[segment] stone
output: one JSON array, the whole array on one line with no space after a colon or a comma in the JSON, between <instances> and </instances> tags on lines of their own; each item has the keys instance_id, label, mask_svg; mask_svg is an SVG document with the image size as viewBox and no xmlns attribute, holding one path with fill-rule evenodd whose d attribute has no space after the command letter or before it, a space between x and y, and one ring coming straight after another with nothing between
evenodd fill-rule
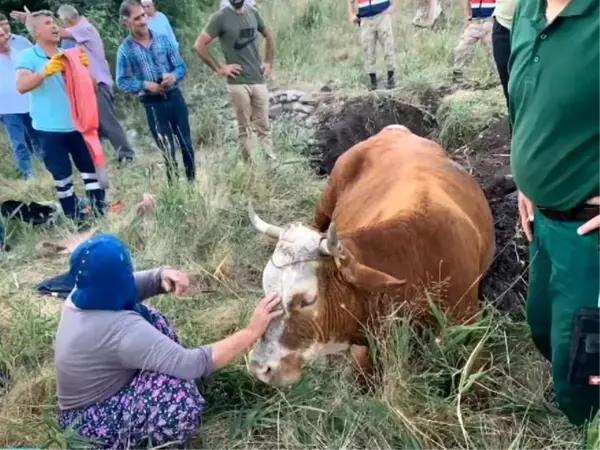
<instances>
[{"instance_id":1,"label":"stone","mask_svg":"<svg viewBox=\"0 0 600 450\"><path fill-rule=\"evenodd\" d=\"M286 103L282 105L283 110L286 111L293 111L293 104L291 103Z\"/></svg>"},{"instance_id":2,"label":"stone","mask_svg":"<svg viewBox=\"0 0 600 450\"><path fill-rule=\"evenodd\" d=\"M307 93L305 94L299 98L299 102L300 102L307 105L315 105L318 103L315 97L310 93Z\"/></svg>"},{"instance_id":3,"label":"stone","mask_svg":"<svg viewBox=\"0 0 600 450\"><path fill-rule=\"evenodd\" d=\"M311 114L314 112L315 108L314 106L305 104L298 102L296 102L292 104L293 110L296 111L301 112L305 114Z\"/></svg>"},{"instance_id":4,"label":"stone","mask_svg":"<svg viewBox=\"0 0 600 450\"><path fill-rule=\"evenodd\" d=\"M312 116L308 116L305 122L306 126L309 127L313 127L317 125L318 121L317 117L313 115ZM309 145L314 145L316 144L316 140L314 143Z\"/></svg>"},{"instance_id":5,"label":"stone","mask_svg":"<svg viewBox=\"0 0 600 450\"><path fill-rule=\"evenodd\" d=\"M269 108L269 116L272 118L278 118L282 115L284 110L282 105L280 104L275 104Z\"/></svg>"},{"instance_id":6,"label":"stone","mask_svg":"<svg viewBox=\"0 0 600 450\"><path fill-rule=\"evenodd\" d=\"M289 91L287 91L287 101L290 102L294 102L300 99L304 94L304 92L303 92L291 90Z\"/></svg>"}]
</instances>

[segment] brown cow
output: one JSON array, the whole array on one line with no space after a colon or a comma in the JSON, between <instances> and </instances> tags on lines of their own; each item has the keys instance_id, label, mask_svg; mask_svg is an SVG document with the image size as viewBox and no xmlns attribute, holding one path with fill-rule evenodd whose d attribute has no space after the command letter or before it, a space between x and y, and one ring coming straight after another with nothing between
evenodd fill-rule
<instances>
[{"instance_id":1,"label":"brown cow","mask_svg":"<svg viewBox=\"0 0 600 450\"><path fill-rule=\"evenodd\" d=\"M473 320L479 312L478 291L479 281L491 264L495 249L494 227L490 208L480 187L464 169L450 160L444 149L434 142L417 136L403 126L392 125L346 152L337 161L315 213L314 228L295 223L283 228L267 224L249 207L251 221L258 230L278 240L277 246L263 273L263 291L280 293L285 314L273 322L251 354L250 371L265 383L280 386L295 384L300 380L304 363L326 355L341 352L351 347L355 356L367 356L364 324L372 324L392 307L400 314L409 314L417 320L429 320L431 311L423 294L433 283L446 282L439 294L436 301L452 323ZM384 292L390 295L373 295Z\"/></svg>"}]
</instances>

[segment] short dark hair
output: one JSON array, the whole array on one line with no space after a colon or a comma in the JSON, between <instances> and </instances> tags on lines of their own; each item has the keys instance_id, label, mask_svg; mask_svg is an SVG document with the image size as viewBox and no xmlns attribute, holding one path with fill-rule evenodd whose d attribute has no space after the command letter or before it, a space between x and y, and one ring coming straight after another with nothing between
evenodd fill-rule
<instances>
[{"instance_id":1,"label":"short dark hair","mask_svg":"<svg viewBox=\"0 0 600 450\"><path fill-rule=\"evenodd\" d=\"M1 13L0 14L0 22L7 21L8 21L8 20L7 16Z\"/></svg>"},{"instance_id":2,"label":"short dark hair","mask_svg":"<svg viewBox=\"0 0 600 450\"><path fill-rule=\"evenodd\" d=\"M132 6L138 6L142 7L142 6L139 0L124 0L121 4L119 10L119 15L122 19L124 17L129 19L130 15L130 10Z\"/></svg>"}]
</instances>

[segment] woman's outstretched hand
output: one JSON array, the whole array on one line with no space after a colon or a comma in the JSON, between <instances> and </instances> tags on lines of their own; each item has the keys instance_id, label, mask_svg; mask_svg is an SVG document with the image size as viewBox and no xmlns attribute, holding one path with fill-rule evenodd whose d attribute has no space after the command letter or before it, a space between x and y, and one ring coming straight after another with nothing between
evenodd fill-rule
<instances>
[{"instance_id":1,"label":"woman's outstretched hand","mask_svg":"<svg viewBox=\"0 0 600 450\"><path fill-rule=\"evenodd\" d=\"M190 286L190 282L189 278L187 274L183 272L168 268L164 268L161 273L161 283L163 290L167 293L169 293L180 296L186 293Z\"/></svg>"},{"instance_id":2,"label":"woman's outstretched hand","mask_svg":"<svg viewBox=\"0 0 600 450\"><path fill-rule=\"evenodd\" d=\"M250 321L246 327L257 339L262 336L273 319L282 315L284 310L278 309L281 300L278 294L270 294L259 301L257 306Z\"/></svg>"}]
</instances>

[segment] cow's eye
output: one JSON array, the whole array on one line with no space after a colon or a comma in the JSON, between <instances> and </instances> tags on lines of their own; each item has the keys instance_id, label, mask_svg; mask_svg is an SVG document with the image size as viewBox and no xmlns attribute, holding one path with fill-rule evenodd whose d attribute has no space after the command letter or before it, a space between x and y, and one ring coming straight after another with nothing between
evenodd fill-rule
<instances>
[{"instance_id":1,"label":"cow's eye","mask_svg":"<svg viewBox=\"0 0 600 450\"><path fill-rule=\"evenodd\" d=\"M317 299L317 297L316 296L312 297L303 296L302 299L301 304L301 308L305 308L314 305Z\"/></svg>"}]
</instances>

